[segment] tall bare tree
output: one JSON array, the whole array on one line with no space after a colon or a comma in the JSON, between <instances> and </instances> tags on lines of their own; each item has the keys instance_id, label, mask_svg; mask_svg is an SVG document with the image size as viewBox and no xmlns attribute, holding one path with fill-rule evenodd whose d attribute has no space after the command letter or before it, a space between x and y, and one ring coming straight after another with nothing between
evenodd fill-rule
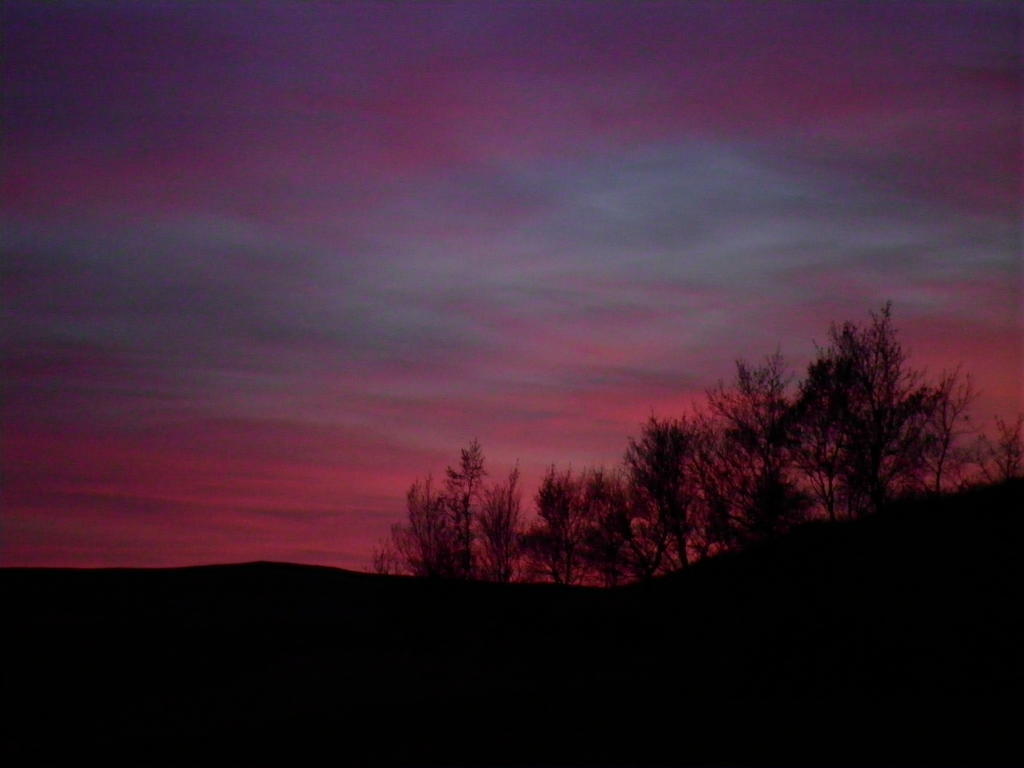
<instances>
[{"instance_id":1,"label":"tall bare tree","mask_svg":"<svg viewBox=\"0 0 1024 768\"><path fill-rule=\"evenodd\" d=\"M519 469L515 467L504 482L497 483L485 489L478 519L479 545L478 572L483 579L500 582L511 582L516 575L519 562L522 533L521 506L521 492L519 488Z\"/></svg>"},{"instance_id":2,"label":"tall bare tree","mask_svg":"<svg viewBox=\"0 0 1024 768\"><path fill-rule=\"evenodd\" d=\"M734 498L732 487L735 480L731 475L730 446L723 423L708 413L699 411L690 420L696 435L690 466L698 501L692 510L692 530L690 538L690 547L698 560L731 549L740 543L737 535L738 523L735 519Z\"/></svg>"},{"instance_id":3,"label":"tall bare tree","mask_svg":"<svg viewBox=\"0 0 1024 768\"><path fill-rule=\"evenodd\" d=\"M781 354L777 352L755 367L741 360L737 362L735 380L730 387L722 384L708 393L709 410L721 429L719 447L714 459L718 465L710 470L719 486L720 500L727 505L729 525L739 543L779 533L801 518L807 503L794 478L792 454L794 408L787 391L791 378Z\"/></svg>"},{"instance_id":4,"label":"tall bare tree","mask_svg":"<svg viewBox=\"0 0 1024 768\"><path fill-rule=\"evenodd\" d=\"M832 350L819 350L818 357L809 364L806 377L800 384L795 407L793 453L794 462L802 474L812 496L830 520L835 520L842 506L842 476L847 449L846 416L849 404L851 369L848 361L840 357Z\"/></svg>"},{"instance_id":5,"label":"tall bare tree","mask_svg":"<svg viewBox=\"0 0 1024 768\"><path fill-rule=\"evenodd\" d=\"M926 427L926 442L924 454L925 465L929 475L930 490L937 494L951 486L955 487L963 481L962 472L968 461L968 455L961 443L962 438L972 431L968 410L977 396L971 375L962 375L959 366L951 371L944 372L936 385L932 388Z\"/></svg>"},{"instance_id":6,"label":"tall bare tree","mask_svg":"<svg viewBox=\"0 0 1024 768\"><path fill-rule=\"evenodd\" d=\"M892 321L890 302L877 313L871 313L871 323L862 327L850 321L830 329L830 344L823 354L832 358L848 378L845 406L841 415L844 445L843 478L847 502L854 513L879 510L893 497L921 486L932 394L920 371L911 368Z\"/></svg>"},{"instance_id":7,"label":"tall bare tree","mask_svg":"<svg viewBox=\"0 0 1024 768\"><path fill-rule=\"evenodd\" d=\"M474 547L475 531L474 518L478 511L486 472L484 468L484 457L478 440L473 439L468 447L460 450L460 461L457 468L448 467L446 471L446 491L445 496L454 533L455 551L455 575L461 578L473 578L475 574L475 556Z\"/></svg>"}]
</instances>

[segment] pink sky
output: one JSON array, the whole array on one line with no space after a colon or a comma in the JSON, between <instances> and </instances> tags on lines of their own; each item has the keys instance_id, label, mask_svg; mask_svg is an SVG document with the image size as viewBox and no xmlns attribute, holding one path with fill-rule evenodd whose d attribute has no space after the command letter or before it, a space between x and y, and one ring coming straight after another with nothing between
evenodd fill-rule
<instances>
[{"instance_id":1,"label":"pink sky","mask_svg":"<svg viewBox=\"0 0 1024 768\"><path fill-rule=\"evenodd\" d=\"M934 373L962 362L983 392L975 413L981 423L1022 411L1021 132L1021 9L1016 3L666 3L218 4L4 3L3 340L4 371L2 565L154 566L264 559L363 567L374 544L403 513L405 489L418 475L442 473L469 439L479 438L495 475L520 462L529 489L547 464L614 464L646 415L679 413L731 370L736 357L758 358L779 346L798 371L834 321L861 320L889 299L914 364Z\"/></svg>"}]
</instances>

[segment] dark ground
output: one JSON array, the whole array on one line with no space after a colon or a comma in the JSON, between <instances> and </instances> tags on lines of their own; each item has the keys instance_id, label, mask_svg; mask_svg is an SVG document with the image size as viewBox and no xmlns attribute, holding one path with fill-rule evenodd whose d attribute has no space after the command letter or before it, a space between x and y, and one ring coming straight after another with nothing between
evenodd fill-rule
<instances>
[{"instance_id":1,"label":"dark ground","mask_svg":"<svg viewBox=\"0 0 1024 768\"><path fill-rule=\"evenodd\" d=\"M547 586L437 583L275 563L160 570L0 570L6 624L3 667L5 763L47 762L154 763L336 764L599 765L972 765L1023 764L1024 606L1024 484L1018 482L949 498L901 505L883 516L852 523L811 525L752 551L715 559L652 585L604 591Z\"/></svg>"}]
</instances>

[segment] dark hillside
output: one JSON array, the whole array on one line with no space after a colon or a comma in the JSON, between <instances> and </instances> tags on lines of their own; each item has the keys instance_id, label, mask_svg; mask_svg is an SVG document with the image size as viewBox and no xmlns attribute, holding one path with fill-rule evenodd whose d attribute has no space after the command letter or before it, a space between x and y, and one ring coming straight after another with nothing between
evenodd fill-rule
<instances>
[{"instance_id":1,"label":"dark hillside","mask_svg":"<svg viewBox=\"0 0 1024 768\"><path fill-rule=\"evenodd\" d=\"M7 619L3 689L10 709L4 751L19 763L100 756L104 763L309 762L322 752L341 763L590 764L1019 764L1016 734L1024 684L1022 482L1017 482L948 498L901 504L882 516L853 523L811 525L744 553L718 558L647 586L608 591L545 586L431 582L272 563L161 570L2 570L0 576Z\"/></svg>"}]
</instances>

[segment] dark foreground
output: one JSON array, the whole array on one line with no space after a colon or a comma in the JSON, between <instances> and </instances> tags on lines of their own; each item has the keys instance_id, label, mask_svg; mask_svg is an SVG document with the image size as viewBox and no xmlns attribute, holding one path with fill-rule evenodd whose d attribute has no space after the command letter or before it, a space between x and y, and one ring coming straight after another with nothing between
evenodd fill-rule
<instances>
[{"instance_id":1,"label":"dark foreground","mask_svg":"<svg viewBox=\"0 0 1024 768\"><path fill-rule=\"evenodd\" d=\"M711 561L648 587L606 591L542 586L433 583L320 568L267 563L168 570L1 570L0 579L6 616L3 680L5 707L4 763L53 762L265 764L467 764L970 765L1021 764L1020 716L1024 684L1022 484L1018 483L898 508L883 517L847 524L809 526L758 550Z\"/></svg>"}]
</instances>

